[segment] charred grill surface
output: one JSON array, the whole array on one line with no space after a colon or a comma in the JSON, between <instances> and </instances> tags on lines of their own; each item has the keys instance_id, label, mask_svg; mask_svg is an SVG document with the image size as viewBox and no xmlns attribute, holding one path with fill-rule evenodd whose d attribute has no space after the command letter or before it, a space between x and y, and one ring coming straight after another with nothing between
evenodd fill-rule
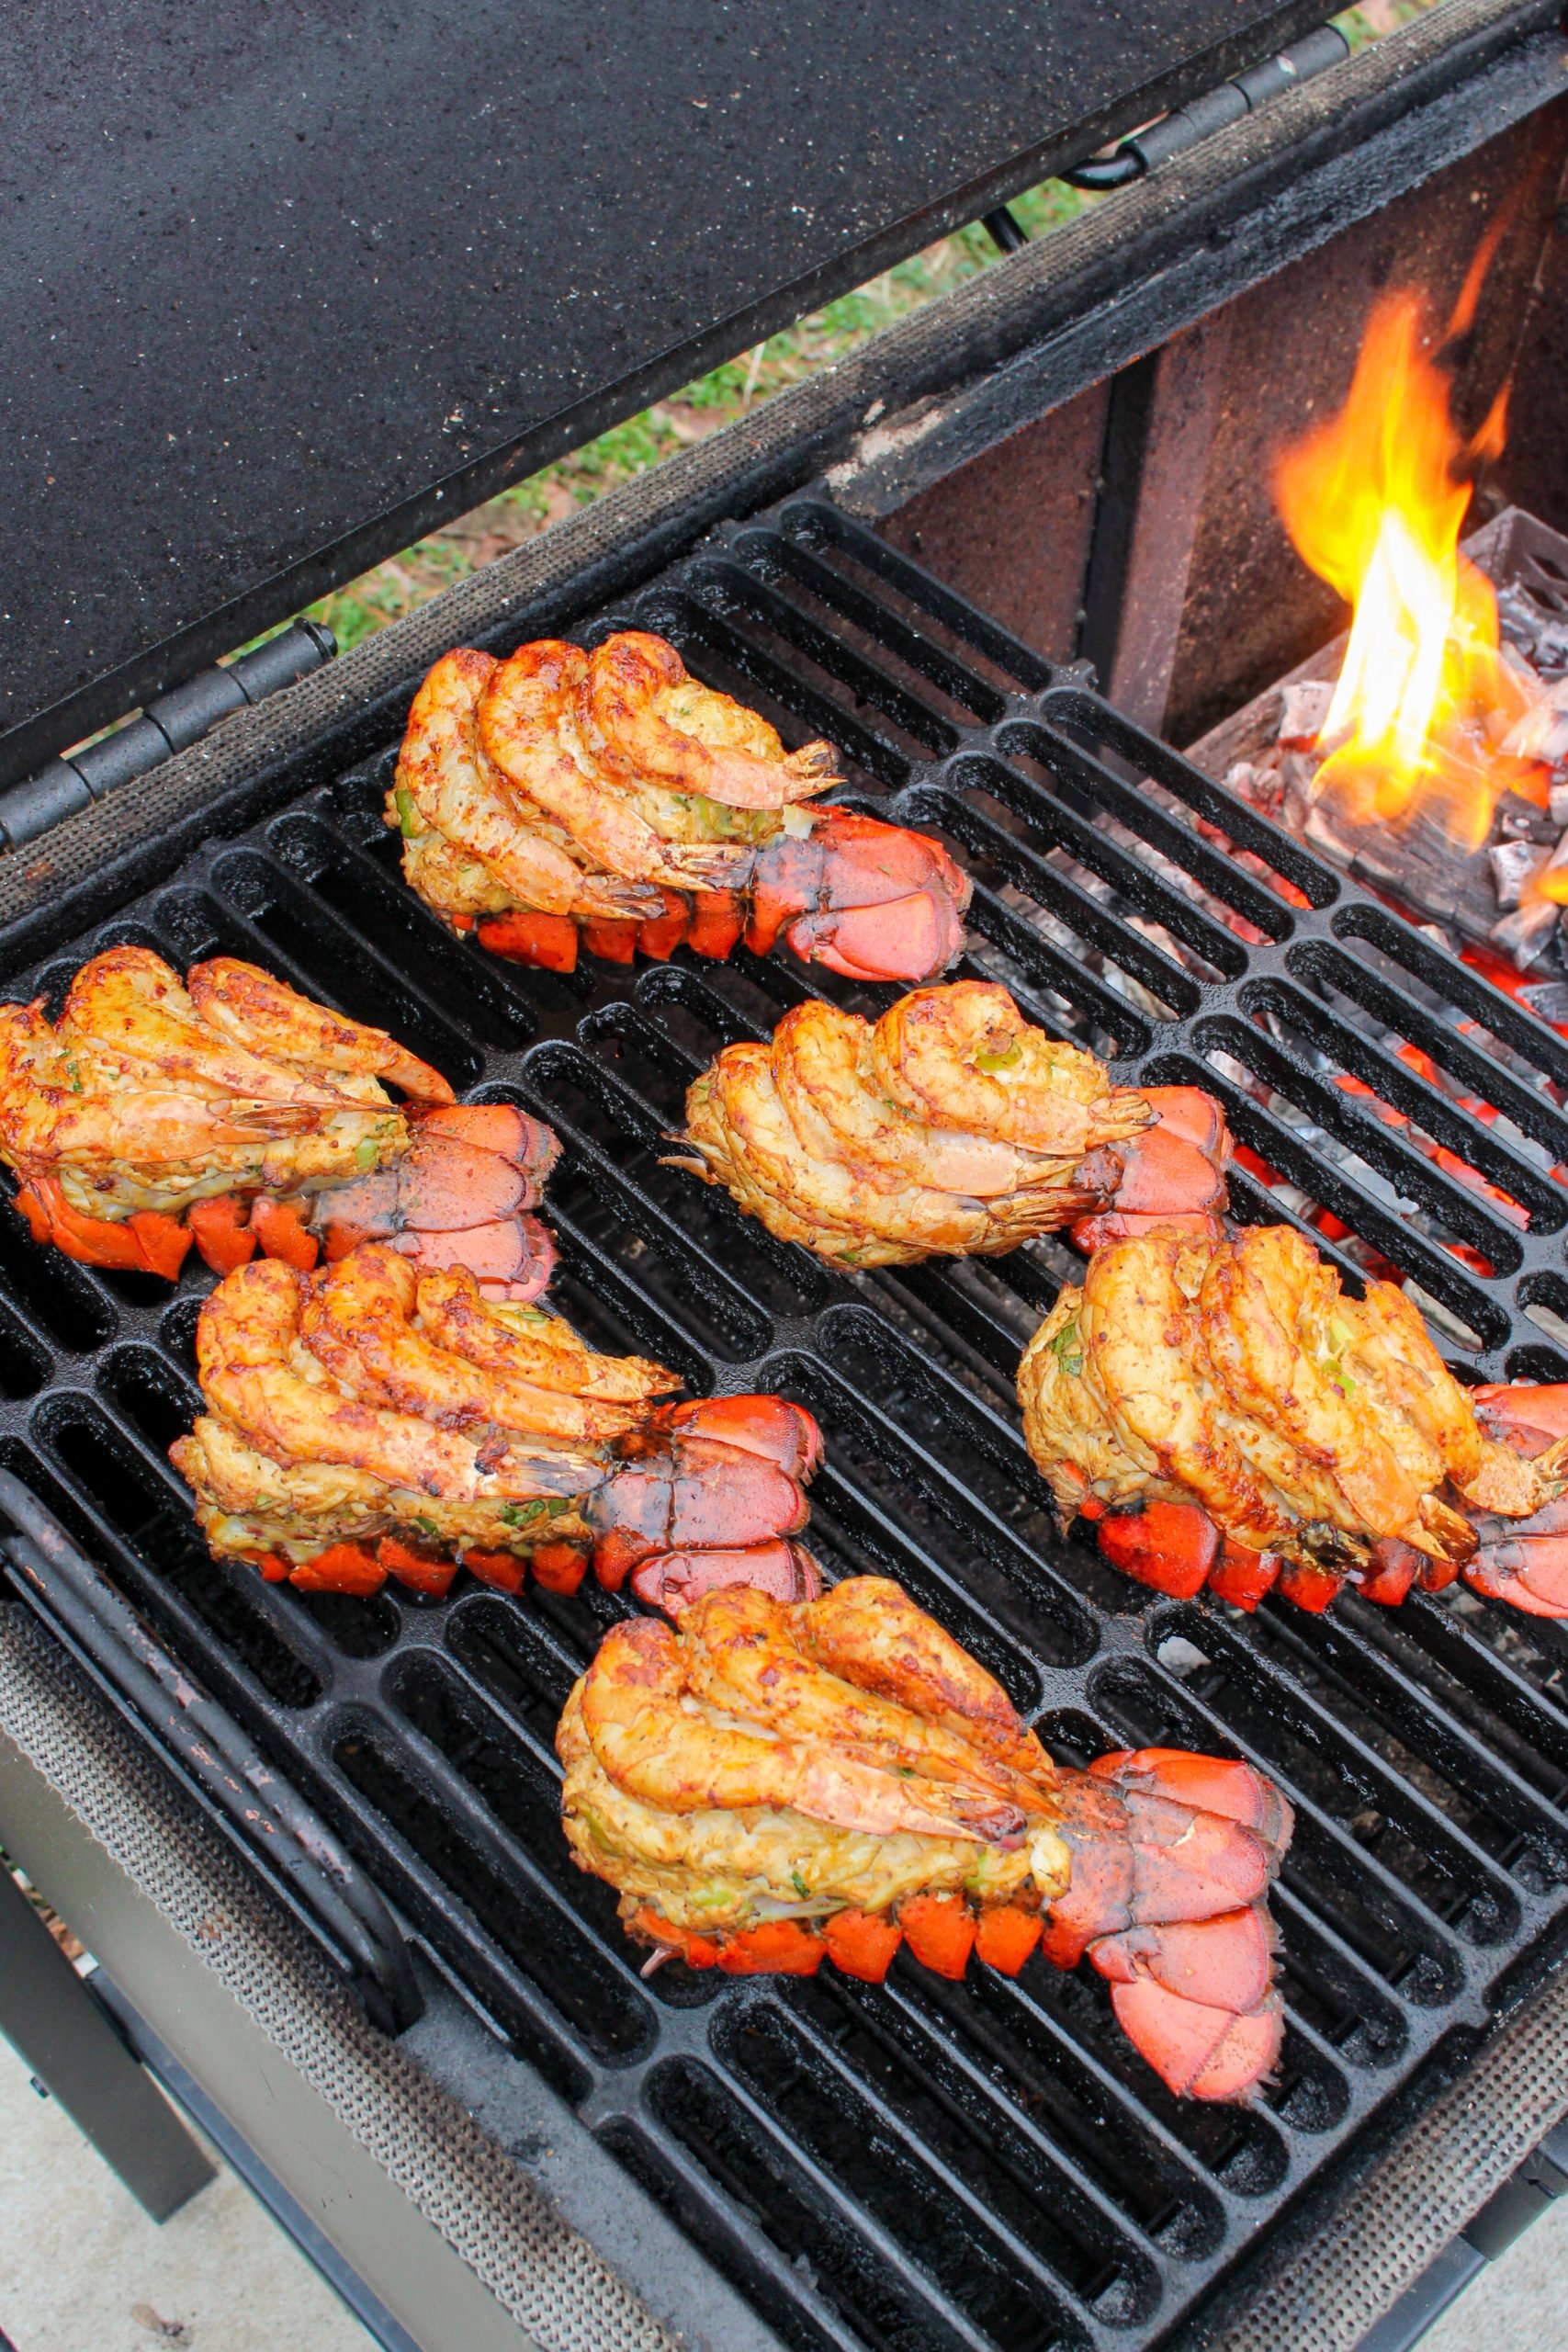
<instances>
[{"instance_id":1,"label":"charred grill surface","mask_svg":"<svg viewBox=\"0 0 1568 2352\"><path fill-rule=\"evenodd\" d=\"M559 1828L554 1724L603 1629L631 1606L594 1587L513 1602L460 1581L445 1602L301 1597L209 1560L163 1453L197 1410L192 1342L205 1277L187 1269L181 1289L67 1263L0 1207L0 1464L25 1476L352 1847L431 1950L793 2346L1025 2351L1158 2342L1307 2182L1371 2140L1393 2096L1449 2056L1556 1952L1568 1889L1568 1639L1466 1596L1308 1621L1270 1601L1253 1619L1139 1593L1100 1565L1087 1534L1059 1540L1011 1403L1018 1354L1078 1261L1055 1238L999 1260L846 1276L772 1238L693 1176L659 1165L695 1072L813 993L873 1018L894 999L779 959L529 972L455 942L402 886L380 812L397 748L220 842L47 968L6 973L8 994L59 993L84 954L131 940L175 963L232 954L395 1035L472 1097L521 1101L566 1147L545 1208L562 1247L555 1299L592 1343L675 1366L699 1393L778 1389L818 1415L827 1441L810 1539L829 1575L891 1574L992 1672L1060 1759L1156 1743L1246 1757L1285 1791L1299 1823L1278 1896L1288 2028L1279 2079L1254 2109L1201 2112L1172 2099L1119 2036L1100 1979L1032 1963L1014 1983L980 1969L951 1986L898 1962L887 1984L637 1975L609 1892L573 1871ZM1461 1377L1568 1378L1565 1040L842 517L805 499L714 543L603 623L667 634L697 677L758 703L792 744L823 736L845 753L852 803L944 835L976 879L964 977L1000 980L1032 1021L1110 1059L1116 1083L1208 1086L1248 1155L1232 1185L1243 1218L1301 1223L1351 1282L1378 1257L1403 1272Z\"/></svg>"}]
</instances>

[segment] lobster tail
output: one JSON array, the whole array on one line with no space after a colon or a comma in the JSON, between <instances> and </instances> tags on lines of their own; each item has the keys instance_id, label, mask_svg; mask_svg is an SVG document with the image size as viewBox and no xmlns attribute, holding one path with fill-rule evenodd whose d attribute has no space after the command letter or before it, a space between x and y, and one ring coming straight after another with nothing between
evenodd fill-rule
<instances>
[{"instance_id":1,"label":"lobster tail","mask_svg":"<svg viewBox=\"0 0 1568 2352\"><path fill-rule=\"evenodd\" d=\"M744 938L754 953L767 954L782 931L795 954L853 979L928 981L949 967L964 947L963 916L970 898L971 883L939 842L836 807L815 813L806 833L783 832L761 853L752 876L752 911Z\"/></svg>"},{"instance_id":2,"label":"lobster tail","mask_svg":"<svg viewBox=\"0 0 1568 2352\"><path fill-rule=\"evenodd\" d=\"M1156 1115L1153 1126L1106 1151L1105 1159L1114 1161L1103 1186L1111 1205L1072 1225L1071 1238L1088 1255L1111 1243L1160 1228L1218 1241L1224 1234L1223 1216L1227 1204L1226 1172L1233 1144L1219 1103L1202 1090L1187 1087L1143 1088L1143 1098ZM1079 1180L1089 1183L1093 1163L1086 1162Z\"/></svg>"},{"instance_id":3,"label":"lobster tail","mask_svg":"<svg viewBox=\"0 0 1568 2352\"><path fill-rule=\"evenodd\" d=\"M1073 1858L1068 1890L1051 1905L1042 1948L1055 1965L1071 1966L1085 1955L1111 1985L1112 2007L1124 2031L1173 2092L1209 2100L1242 2098L1273 2069L1282 2041L1282 2016L1271 1982L1274 1933L1265 1902L1292 1830L1291 1808L1273 1785L1245 1763L1157 1748L1105 1755L1084 1775L1063 1779L1059 1831Z\"/></svg>"},{"instance_id":4,"label":"lobster tail","mask_svg":"<svg viewBox=\"0 0 1568 2352\"><path fill-rule=\"evenodd\" d=\"M618 1442L616 1467L587 1505L585 1515L594 1535L593 1571L606 1589L618 1590L629 1574L638 1598L674 1615L708 1591L737 1584L755 1584L780 1600L809 1600L820 1589L820 1577L808 1553L788 1540L805 1527L809 1512L803 1487L821 1460L821 1435L809 1414L775 1397L760 1396L710 1399L657 1409L640 1430Z\"/></svg>"},{"instance_id":5,"label":"lobster tail","mask_svg":"<svg viewBox=\"0 0 1568 2352\"><path fill-rule=\"evenodd\" d=\"M529 1304L546 1289L556 1255L548 1231L532 1216L560 1148L551 1130L508 1103L444 1106L421 1117L409 1149L400 1159L315 1198L309 1225L329 1263L367 1240L388 1241L423 1272L461 1265L474 1273L486 1295L515 1304Z\"/></svg>"}]
</instances>

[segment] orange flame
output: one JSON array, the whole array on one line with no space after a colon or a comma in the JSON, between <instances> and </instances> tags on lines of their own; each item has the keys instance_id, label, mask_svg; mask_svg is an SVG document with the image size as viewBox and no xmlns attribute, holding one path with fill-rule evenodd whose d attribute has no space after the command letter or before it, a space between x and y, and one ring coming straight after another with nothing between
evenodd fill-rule
<instances>
[{"instance_id":1,"label":"orange flame","mask_svg":"<svg viewBox=\"0 0 1568 2352\"><path fill-rule=\"evenodd\" d=\"M1458 434L1450 413L1448 379L1423 351L1421 304L1411 295L1382 299L1373 313L1343 410L1284 453L1275 476L1279 505L1292 541L1308 564L1354 607L1349 645L1319 743L1327 747L1313 792L1334 797L1357 820L1399 821L1419 800L1471 849L1485 842L1497 798L1509 787L1543 798L1530 763L1499 757L1494 747L1526 706L1524 691L1500 659L1496 605L1492 585L1458 550L1474 466L1503 447L1505 395L1469 443Z\"/></svg>"}]
</instances>

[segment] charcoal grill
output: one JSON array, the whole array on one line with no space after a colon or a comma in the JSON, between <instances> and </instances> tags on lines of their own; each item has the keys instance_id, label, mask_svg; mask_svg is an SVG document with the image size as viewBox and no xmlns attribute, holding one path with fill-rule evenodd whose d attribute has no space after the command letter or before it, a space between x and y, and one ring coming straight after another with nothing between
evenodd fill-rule
<instances>
[{"instance_id":1,"label":"charcoal grill","mask_svg":"<svg viewBox=\"0 0 1568 2352\"><path fill-rule=\"evenodd\" d=\"M519 1100L566 1146L548 1209L562 1247L558 1295L596 1342L677 1365L697 1393L776 1389L822 1421L828 1462L814 1489L811 1544L829 1574L895 1574L998 1675L1055 1755L1161 1742L1245 1755L1280 1782L1299 1809L1277 1905L1289 2013L1280 2080L1253 2109L1206 2110L1172 2100L1117 2032L1100 1981L1041 1966L955 1987L899 1962L886 1985L640 1977L606 1891L570 1868L555 1822L558 1706L604 1627L626 1605L590 1587L513 1604L464 1580L438 1605L387 1591L366 1604L271 1588L211 1563L164 1456L196 1407L193 1329L206 1276L161 1285L73 1267L0 1206L0 1507L12 1530L0 1658L5 1727L49 1770L45 1718L107 1721L101 1755L143 1789L155 1757L228 1842L209 1864L243 1943L242 1883L276 1898L263 1939L296 1998L315 1956L353 1988L388 2098L417 2102L421 2072L483 2120L649 2303L708 2343L1050 2352L1050 2347L1350 2343L1555 2120L1567 1908L1568 1639L1454 1593L1376 1611L1348 1596L1325 1621L1270 1602L1255 1618L1141 1593L1055 1531L1012 1400L1016 1357L1077 1262L1056 1242L983 1263L840 1277L660 1159L687 1081L813 989L873 1013L897 991L853 989L783 956L522 971L457 941L403 888L380 820L410 682L451 642L655 628L791 740L823 734L843 750L840 797L942 834L976 881L969 951L1046 1029L1094 1047L1124 1082L1201 1084L1252 1156L1233 1183L1236 1213L1302 1224L1355 1283L1370 1250L1400 1267L1464 1380L1568 1378L1568 1039L1241 803L1093 687L1091 653L1144 715L1208 716L1172 619L1171 587L1149 602L1165 390L1128 334L1171 334L1441 167L1489 188L1507 181L1519 141L1562 145L1550 11L1469 1L1280 103L1063 233L1062 286L1036 249L0 865L0 986L54 997L86 954L124 940L175 962L230 952L256 959L325 1001L389 1027L475 1098ZM983 535L982 477L1042 478L1019 401L1060 413L1099 400L1081 616L998 557L988 612L964 587ZM438 2225L494 2292L499 2257L472 2218L503 2202L498 2164L452 2108L443 2164L468 2200ZM1189 500L1173 610L1223 587L1185 551L1234 525ZM894 385L928 393L945 341L949 390L897 430L865 413ZM1128 306L1092 295L1133 250L1151 260ZM39 1682L39 1628L71 1661L51 1702ZM6 1830L42 1883L37 1801ZM1335 1082L1346 1076L1405 1116L1397 1130ZM543 2341L558 2309L501 2295ZM1434 1085L1396 1052L1418 1046L1454 1088ZM1205 247L1191 232L1217 209L1230 234Z\"/></svg>"}]
</instances>

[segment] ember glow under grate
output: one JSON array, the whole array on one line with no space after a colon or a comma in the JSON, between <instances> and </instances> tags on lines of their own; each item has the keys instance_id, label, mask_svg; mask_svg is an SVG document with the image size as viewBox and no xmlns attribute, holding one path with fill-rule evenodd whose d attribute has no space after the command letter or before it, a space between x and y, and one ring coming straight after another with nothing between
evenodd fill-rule
<instances>
[{"instance_id":1,"label":"ember glow under grate","mask_svg":"<svg viewBox=\"0 0 1568 2352\"><path fill-rule=\"evenodd\" d=\"M28 1479L195 1673L341 1833L433 1956L794 2346L1021 2351L1156 2344L1312 2178L1368 2140L1392 2095L1465 2045L1556 1948L1568 1901L1568 1636L1455 1592L1382 1612L1347 1598L1323 1621L1268 1602L1255 1619L1138 1591L1053 1528L1011 1400L1017 1355L1074 1261L1057 1241L998 1261L840 1279L659 1159L689 1079L720 1044L764 1031L821 978L784 959L526 972L453 940L400 885L380 812L393 747L380 758L191 860L176 877L9 992L55 991L87 952L136 938L172 959L236 953L396 1034L468 1091L519 1099L558 1128L567 1150L547 1206L563 1248L558 1301L595 1342L655 1353L704 1390L780 1389L818 1413L829 1445L809 1538L829 1573L891 1572L987 1664L1063 1758L1156 1741L1248 1757L1286 1788L1300 1819L1278 1901L1290 2025L1280 2082L1251 2109L1208 2109L1173 2100L1116 2031L1102 1982L1032 1963L1015 1983L976 1967L956 1986L898 1962L887 1984L639 1975L607 1890L572 1870L557 1823L556 1715L602 1629L627 1605L597 1589L508 1602L460 1578L446 1603L305 1598L207 1558L163 1453L197 1406L191 1351L202 1275L177 1294L42 1253L0 1208L0 1464ZM1565 1041L1356 886L829 508L804 499L704 548L604 623L666 632L699 677L757 698L793 740L828 734L848 753L854 796L948 837L976 877L969 973L1003 978L1034 1020L1115 1056L1117 1080L1211 1086L1252 1158L1235 1183L1241 1216L1306 1222L1350 1278L1373 1256L1417 1284L1448 1355L1468 1377L1567 1377ZM864 1012L892 997L825 978L825 990Z\"/></svg>"}]
</instances>

